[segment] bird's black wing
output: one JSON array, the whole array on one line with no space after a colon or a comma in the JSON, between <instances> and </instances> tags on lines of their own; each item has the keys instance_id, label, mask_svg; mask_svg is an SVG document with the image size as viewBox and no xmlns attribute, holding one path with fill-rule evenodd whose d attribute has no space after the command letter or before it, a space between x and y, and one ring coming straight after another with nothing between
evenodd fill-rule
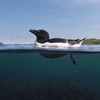
<instances>
[{"instance_id":1,"label":"bird's black wing","mask_svg":"<svg viewBox=\"0 0 100 100\"><path fill-rule=\"evenodd\" d=\"M79 39L68 39L68 41L79 41Z\"/></svg>"},{"instance_id":2,"label":"bird's black wing","mask_svg":"<svg viewBox=\"0 0 100 100\"><path fill-rule=\"evenodd\" d=\"M67 39L57 38L53 38L45 41L46 42L54 43L57 42L64 43L68 40Z\"/></svg>"}]
</instances>

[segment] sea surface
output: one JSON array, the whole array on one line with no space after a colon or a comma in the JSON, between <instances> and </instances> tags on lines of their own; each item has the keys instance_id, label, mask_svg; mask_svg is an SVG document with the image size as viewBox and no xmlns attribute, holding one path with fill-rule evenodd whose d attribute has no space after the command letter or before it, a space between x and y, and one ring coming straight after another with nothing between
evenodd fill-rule
<instances>
[{"instance_id":1,"label":"sea surface","mask_svg":"<svg viewBox=\"0 0 100 100\"><path fill-rule=\"evenodd\" d=\"M0 45L0 100L100 100L100 45L82 45L81 47L77 48L42 48L36 47L35 48L33 44L4 44ZM52 59L46 58L40 55L41 51L43 53L64 53L68 54L64 56L59 58ZM71 52L77 60L77 64L75 65L71 62L70 56Z\"/></svg>"}]
</instances>

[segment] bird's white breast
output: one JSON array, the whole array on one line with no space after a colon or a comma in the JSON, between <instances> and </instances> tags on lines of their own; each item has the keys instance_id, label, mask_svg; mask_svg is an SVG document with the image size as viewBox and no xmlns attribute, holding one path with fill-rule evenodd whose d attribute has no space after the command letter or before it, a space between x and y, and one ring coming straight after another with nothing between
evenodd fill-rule
<instances>
[{"instance_id":1,"label":"bird's white breast","mask_svg":"<svg viewBox=\"0 0 100 100\"><path fill-rule=\"evenodd\" d=\"M71 45L67 42L63 43L58 43L60 42L56 43L57 42L53 43L48 42L42 43L38 43L40 42L35 41L34 45L38 47L59 47L57 48L69 47Z\"/></svg>"},{"instance_id":2,"label":"bird's white breast","mask_svg":"<svg viewBox=\"0 0 100 100\"><path fill-rule=\"evenodd\" d=\"M83 41L81 41L81 42L77 44L77 43L73 45L69 44L67 41L64 43L55 42L55 43L46 42L44 43L40 43L36 41L34 43L35 46L40 47L48 47L46 48L51 47L63 48L68 47L80 47Z\"/></svg>"}]
</instances>

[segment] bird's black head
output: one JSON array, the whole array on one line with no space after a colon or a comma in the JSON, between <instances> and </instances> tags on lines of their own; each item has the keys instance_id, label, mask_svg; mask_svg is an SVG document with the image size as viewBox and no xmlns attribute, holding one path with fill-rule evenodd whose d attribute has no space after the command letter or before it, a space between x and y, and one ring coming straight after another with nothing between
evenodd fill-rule
<instances>
[{"instance_id":1,"label":"bird's black head","mask_svg":"<svg viewBox=\"0 0 100 100\"><path fill-rule=\"evenodd\" d=\"M37 38L37 42L42 43L43 43L48 40L49 40L49 33L47 31L43 30L38 30L30 29L29 31L34 34Z\"/></svg>"}]
</instances>

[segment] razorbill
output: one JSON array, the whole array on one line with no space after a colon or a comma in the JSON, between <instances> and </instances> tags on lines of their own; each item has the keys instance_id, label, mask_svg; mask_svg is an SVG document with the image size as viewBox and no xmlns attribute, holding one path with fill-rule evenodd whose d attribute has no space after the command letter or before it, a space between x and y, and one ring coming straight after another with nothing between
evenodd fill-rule
<instances>
[{"instance_id":1,"label":"razorbill","mask_svg":"<svg viewBox=\"0 0 100 100\"><path fill-rule=\"evenodd\" d=\"M29 31L35 35L36 35L37 38L34 44L35 46L40 47L56 47L60 48L69 47L80 47L82 43L86 38L80 39L82 40L78 39L72 40L73 39L68 39L58 38L54 38L50 39L49 37L49 33L47 31L43 30L38 30L30 29Z\"/></svg>"},{"instance_id":2,"label":"razorbill","mask_svg":"<svg viewBox=\"0 0 100 100\"><path fill-rule=\"evenodd\" d=\"M30 29L29 31L35 35L36 37L36 41L34 43L35 46L40 47L80 47L82 43L86 38L81 39L83 40L77 39L68 39L58 38L54 38L50 39L49 34L47 31L43 30L38 30ZM67 55L67 53L56 53L51 52L47 53L41 53L39 54L46 58L57 58ZM75 59L71 53L71 56L70 57L74 65L76 65L76 57Z\"/></svg>"},{"instance_id":3,"label":"razorbill","mask_svg":"<svg viewBox=\"0 0 100 100\"><path fill-rule=\"evenodd\" d=\"M35 34L37 38L34 44L36 45L34 46L39 46L35 43L37 42L44 43L49 40L50 40L49 35L49 33L47 31L43 30L36 30L30 29L32 30L28 30L32 33ZM41 53L39 54L46 58L57 58L67 55L67 53L57 53L50 52L46 53ZM44 36L44 37L43 38L43 36Z\"/></svg>"}]
</instances>

